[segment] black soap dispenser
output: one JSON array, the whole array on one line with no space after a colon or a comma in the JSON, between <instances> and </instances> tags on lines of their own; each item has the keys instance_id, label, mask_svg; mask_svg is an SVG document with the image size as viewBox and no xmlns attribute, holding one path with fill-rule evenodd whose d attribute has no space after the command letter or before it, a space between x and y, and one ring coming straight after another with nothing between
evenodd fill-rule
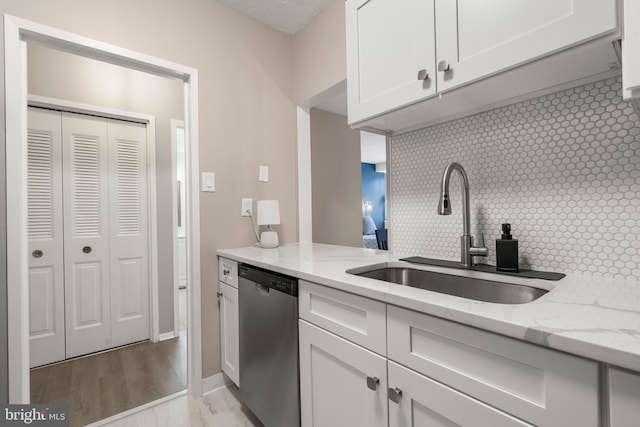
<instances>
[{"instance_id":1,"label":"black soap dispenser","mask_svg":"<svg viewBox=\"0 0 640 427\"><path fill-rule=\"evenodd\" d=\"M511 230L511 225L505 222L502 226L502 234L501 239L496 239L496 268L498 271L513 272L518 272L518 239L512 239Z\"/></svg>"}]
</instances>

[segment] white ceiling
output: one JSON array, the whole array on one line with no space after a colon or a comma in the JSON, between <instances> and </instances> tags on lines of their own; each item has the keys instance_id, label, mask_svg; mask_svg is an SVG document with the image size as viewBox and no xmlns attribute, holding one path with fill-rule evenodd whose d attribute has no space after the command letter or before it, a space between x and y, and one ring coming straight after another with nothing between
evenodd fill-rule
<instances>
[{"instance_id":1,"label":"white ceiling","mask_svg":"<svg viewBox=\"0 0 640 427\"><path fill-rule=\"evenodd\" d=\"M386 140L385 136L368 132L362 131L360 132L361 146L361 162L376 164L386 162Z\"/></svg>"},{"instance_id":2,"label":"white ceiling","mask_svg":"<svg viewBox=\"0 0 640 427\"><path fill-rule=\"evenodd\" d=\"M321 10L332 0L218 0L219 2L288 34L294 34L302 28Z\"/></svg>"}]
</instances>

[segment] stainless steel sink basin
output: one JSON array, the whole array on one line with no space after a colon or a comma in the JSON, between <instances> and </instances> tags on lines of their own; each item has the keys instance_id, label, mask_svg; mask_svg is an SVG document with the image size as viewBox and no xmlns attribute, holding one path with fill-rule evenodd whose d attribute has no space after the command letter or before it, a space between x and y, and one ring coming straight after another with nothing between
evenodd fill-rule
<instances>
[{"instance_id":1,"label":"stainless steel sink basin","mask_svg":"<svg viewBox=\"0 0 640 427\"><path fill-rule=\"evenodd\" d=\"M474 278L441 273L405 267L377 267L370 270L356 269L347 271L347 273L398 284L480 301L505 304L521 304L531 302L546 294L549 290L528 286Z\"/></svg>"}]
</instances>

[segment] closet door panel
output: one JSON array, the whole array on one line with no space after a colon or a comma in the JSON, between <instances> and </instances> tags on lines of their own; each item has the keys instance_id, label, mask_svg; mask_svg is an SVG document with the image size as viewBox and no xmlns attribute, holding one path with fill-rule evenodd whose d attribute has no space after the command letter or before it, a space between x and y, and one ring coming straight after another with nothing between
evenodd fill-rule
<instances>
[{"instance_id":1,"label":"closet door panel","mask_svg":"<svg viewBox=\"0 0 640 427\"><path fill-rule=\"evenodd\" d=\"M109 203L108 176L107 119L63 113L62 129L64 170L63 187L65 240L64 244L65 262L66 347L67 358L102 350L112 346L109 282L109 240L107 211Z\"/></svg>"},{"instance_id":2,"label":"closet door panel","mask_svg":"<svg viewBox=\"0 0 640 427\"><path fill-rule=\"evenodd\" d=\"M111 312L113 345L121 345L150 338L149 307L148 221L147 170L147 132L146 125L119 121L109 121L108 127L109 151L109 181L110 202L109 207L111 290Z\"/></svg>"},{"instance_id":3,"label":"closet door panel","mask_svg":"<svg viewBox=\"0 0 640 427\"><path fill-rule=\"evenodd\" d=\"M52 111L30 108L28 114L28 226L29 270L30 365L32 367L63 360L65 356L63 237L61 145L61 113Z\"/></svg>"}]
</instances>

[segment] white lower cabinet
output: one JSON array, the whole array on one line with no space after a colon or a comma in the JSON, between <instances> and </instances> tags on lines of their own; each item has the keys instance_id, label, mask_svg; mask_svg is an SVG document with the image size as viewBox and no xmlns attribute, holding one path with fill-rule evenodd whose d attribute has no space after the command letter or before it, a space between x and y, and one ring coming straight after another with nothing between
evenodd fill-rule
<instances>
[{"instance_id":1,"label":"white lower cabinet","mask_svg":"<svg viewBox=\"0 0 640 427\"><path fill-rule=\"evenodd\" d=\"M598 390L599 372L596 362L563 353L403 308L389 305L387 311L388 358L397 362L465 394L534 425L551 427L564 426L597 427L599 418L598 406L599 402ZM577 412L569 408L581 408Z\"/></svg>"},{"instance_id":2,"label":"white lower cabinet","mask_svg":"<svg viewBox=\"0 0 640 427\"><path fill-rule=\"evenodd\" d=\"M472 426L510 427L518 426L522 427L531 425L509 415L429 378L414 371L408 369L390 360L388 364L389 392L389 427L420 427L424 426L435 427Z\"/></svg>"},{"instance_id":3,"label":"white lower cabinet","mask_svg":"<svg viewBox=\"0 0 640 427\"><path fill-rule=\"evenodd\" d=\"M302 281L299 319L301 418L303 427L377 426L381 427L432 426L494 427L528 426L549 427L566 426L599 427L599 366L596 362L396 306L386 304L386 311L377 305L378 301ZM633 404L637 401L640 378L619 375L615 371L611 376L612 392L617 384L619 399L612 401L612 420L619 420L611 426L633 425L620 420L637 420L640 413ZM386 351L378 349L381 341L386 342ZM356 335L357 330L367 331Z\"/></svg>"},{"instance_id":4,"label":"white lower cabinet","mask_svg":"<svg viewBox=\"0 0 640 427\"><path fill-rule=\"evenodd\" d=\"M219 282L219 295L221 331L221 362L223 372L237 385L239 385L239 322L238 299L238 289L221 282Z\"/></svg>"},{"instance_id":5,"label":"white lower cabinet","mask_svg":"<svg viewBox=\"0 0 640 427\"><path fill-rule=\"evenodd\" d=\"M303 320L299 320L301 424L304 427L350 427L354 426L383 427L387 426L387 378L386 359L368 350L309 323Z\"/></svg>"},{"instance_id":6,"label":"white lower cabinet","mask_svg":"<svg viewBox=\"0 0 640 427\"><path fill-rule=\"evenodd\" d=\"M609 370L609 387L610 393L609 397L610 409L610 427L621 427L638 425L640 421L640 374L611 367Z\"/></svg>"}]
</instances>

